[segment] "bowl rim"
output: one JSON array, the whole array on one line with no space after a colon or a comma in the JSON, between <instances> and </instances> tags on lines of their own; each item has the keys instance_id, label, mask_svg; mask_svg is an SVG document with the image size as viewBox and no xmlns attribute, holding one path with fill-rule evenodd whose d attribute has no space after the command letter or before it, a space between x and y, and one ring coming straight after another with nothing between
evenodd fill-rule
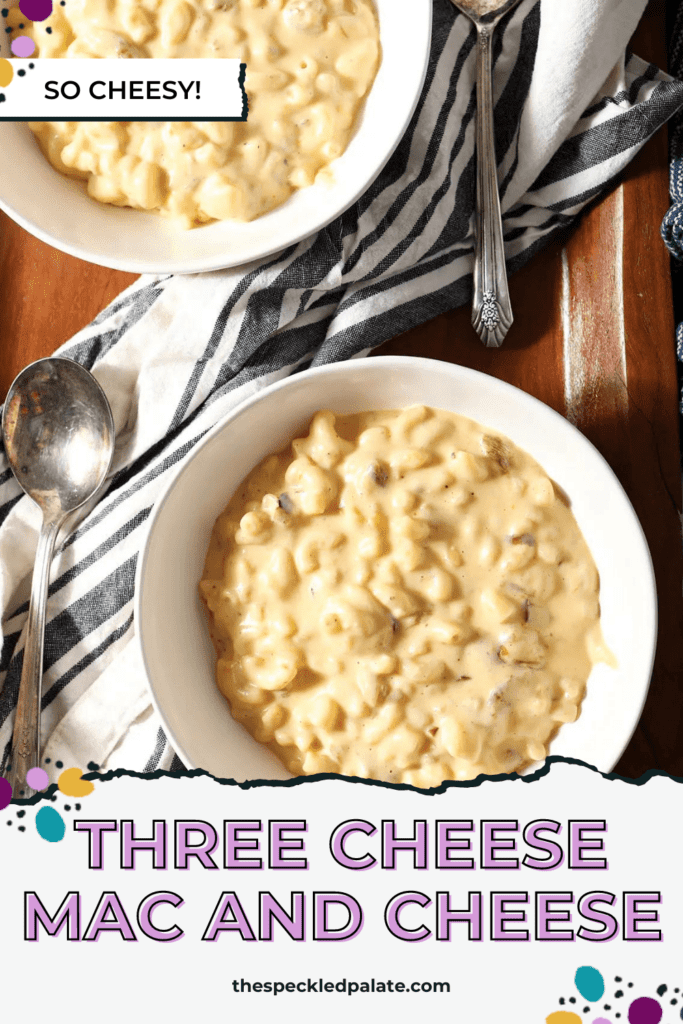
<instances>
[{"instance_id":1,"label":"bowl rim","mask_svg":"<svg viewBox=\"0 0 683 1024\"><path fill-rule=\"evenodd\" d=\"M432 0L419 0L415 14L419 14L426 44L420 54L421 62L410 104L405 109L393 142L389 149L378 158L370 161L370 175L351 192L344 194L331 209L319 216L300 220L302 226L284 241L279 239L273 243L261 243L257 250L243 256L231 257L230 250L232 245L239 247L239 241L227 239L217 242L223 249L223 255L212 254L184 257L166 258L163 262L126 255L93 253L89 248L69 240L63 240L41 226L33 215L34 205L29 205L30 213L20 212L0 194L0 209L25 230L41 241L73 257L111 269L140 274L186 274L208 272L239 267L271 256L314 236L347 211L372 185L393 155L408 127L421 97L428 70L433 19ZM338 160L342 160L354 142L357 132L354 132ZM276 213L300 193L296 192L281 206L270 212ZM131 211L160 219L154 212ZM221 221L191 229L196 230L227 222ZM362 128L364 104L357 127ZM167 222L168 231L173 232L172 222ZM10 0L10 5L15 7L17 0ZM7 123L0 120L0 128ZM313 185L310 189L325 187ZM123 212L132 212L124 206ZM324 203L315 209L325 208ZM330 166L334 170L336 160Z\"/></svg>"},{"instance_id":2,"label":"bowl rim","mask_svg":"<svg viewBox=\"0 0 683 1024\"><path fill-rule=\"evenodd\" d=\"M272 383L246 399L215 423L173 471L157 500L148 521L136 568L134 599L134 620L137 624L135 641L138 646L153 706L172 745L186 765L191 768L199 767L187 753L184 744L179 741L157 696L147 652L143 626L146 616L143 606L152 535L174 489L196 456L234 422L249 412L251 408L282 390L322 376L335 376L373 366L382 361L388 372L392 366L410 367L417 375L421 369L438 367L443 371L463 378L473 386L485 384L501 394L523 397L530 405L552 419L601 465L622 501L622 506L641 548L647 575L641 582L643 591L647 591L644 601L652 619L648 632L647 683L641 689L637 706L633 706L629 733L623 736L618 754L607 768L597 769L606 775L612 772L629 744L639 723L651 684L658 637L658 606L656 578L650 550L640 521L624 488L607 460L585 435L565 417L548 405L522 389L490 375L459 364L425 357L390 355L358 360L346 360L308 369L288 376ZM538 762L523 773L528 774L541 766L545 762Z\"/></svg>"}]
</instances>

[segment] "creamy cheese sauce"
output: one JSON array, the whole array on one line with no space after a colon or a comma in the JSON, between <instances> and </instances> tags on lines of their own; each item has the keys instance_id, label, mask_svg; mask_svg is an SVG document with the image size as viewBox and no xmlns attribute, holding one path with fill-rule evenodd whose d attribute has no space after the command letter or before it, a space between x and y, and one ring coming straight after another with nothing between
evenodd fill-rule
<instances>
[{"instance_id":1,"label":"creamy cheese sauce","mask_svg":"<svg viewBox=\"0 0 683 1024\"><path fill-rule=\"evenodd\" d=\"M293 775L333 772L429 787L447 780L518 771L546 756L548 744L561 724L576 720L594 661L610 659L599 626L598 572L568 504L538 464L509 440L453 413L418 407L337 417L327 410L314 416L308 435L262 463L244 481L215 525L200 586L218 658L215 678L236 719L276 753Z\"/></svg>"},{"instance_id":2,"label":"creamy cheese sauce","mask_svg":"<svg viewBox=\"0 0 683 1024\"><path fill-rule=\"evenodd\" d=\"M244 123L214 122L63 122L30 124L51 164L62 173L86 179L89 194L102 202L162 212L188 227L217 219L251 220L282 204L295 190L324 179L327 166L345 151L362 103L375 78L380 58L378 21L372 0L71 0L63 7L56 3L51 18L30 27L41 57L238 58L247 64L248 121ZM18 33L23 17L17 7L9 11L8 24Z\"/></svg>"}]
</instances>

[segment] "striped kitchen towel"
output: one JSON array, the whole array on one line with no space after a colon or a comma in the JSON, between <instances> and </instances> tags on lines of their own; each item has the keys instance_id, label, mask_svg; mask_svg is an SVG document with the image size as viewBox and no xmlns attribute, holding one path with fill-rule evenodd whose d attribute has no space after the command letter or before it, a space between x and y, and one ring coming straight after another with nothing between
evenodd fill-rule
<instances>
[{"instance_id":1,"label":"striped kitchen towel","mask_svg":"<svg viewBox=\"0 0 683 1024\"><path fill-rule=\"evenodd\" d=\"M150 513L172 470L216 421L257 390L297 369L364 354L387 339L471 299L474 194L475 36L472 25L445 0L434 0L433 44L424 91L407 133L380 177L351 209L321 232L267 259L236 269L193 276L142 277L60 351L93 369L111 401L118 432L115 461L107 492L69 538L54 562L47 621L42 730L50 763L145 771L179 766L150 703L135 643L132 611L135 567ZM644 8L644 0L525 0L502 24L495 45L496 136L509 271L514 271L572 221L587 203L603 194L639 148L683 103L683 86L624 50ZM2 610L0 749L6 762L22 663L28 592L39 524L39 512L21 493L3 457L0 466L0 606Z\"/></svg>"}]
</instances>

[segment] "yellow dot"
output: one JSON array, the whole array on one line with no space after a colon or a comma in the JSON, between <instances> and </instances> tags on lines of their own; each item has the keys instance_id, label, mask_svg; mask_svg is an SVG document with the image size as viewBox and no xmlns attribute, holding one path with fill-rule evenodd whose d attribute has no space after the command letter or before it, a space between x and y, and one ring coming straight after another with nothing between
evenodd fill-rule
<instances>
[{"instance_id":1,"label":"yellow dot","mask_svg":"<svg viewBox=\"0 0 683 1024\"><path fill-rule=\"evenodd\" d=\"M13 67L9 60L0 57L0 87L7 87L12 81L14 74Z\"/></svg>"},{"instance_id":2,"label":"yellow dot","mask_svg":"<svg viewBox=\"0 0 683 1024\"><path fill-rule=\"evenodd\" d=\"M76 766L62 771L58 779L58 789L65 795L75 797L84 797L92 793L94 787L93 783L82 778L82 770Z\"/></svg>"},{"instance_id":3,"label":"yellow dot","mask_svg":"<svg viewBox=\"0 0 683 1024\"><path fill-rule=\"evenodd\" d=\"M568 1011L557 1011L550 1014L546 1019L546 1024L581 1024L581 1018L575 1013Z\"/></svg>"}]
</instances>

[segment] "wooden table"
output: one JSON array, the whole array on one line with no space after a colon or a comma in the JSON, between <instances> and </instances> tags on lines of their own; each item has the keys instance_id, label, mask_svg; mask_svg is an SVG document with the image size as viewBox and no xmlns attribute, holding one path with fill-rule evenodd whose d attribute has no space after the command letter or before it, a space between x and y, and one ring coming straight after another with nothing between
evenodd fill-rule
<instances>
[{"instance_id":1,"label":"wooden table","mask_svg":"<svg viewBox=\"0 0 683 1024\"><path fill-rule=\"evenodd\" d=\"M502 350L484 350L471 328L468 308L447 313L383 346L378 354L397 353L435 357L473 367L521 387L568 417L602 452L621 480L643 525L653 558L659 597L659 640L651 688L641 721L617 771L632 778L654 767L683 776L683 564L680 529L681 484L671 290L668 256L659 236L659 224L668 204L666 132L661 132L638 154L618 188L585 215L567 240L543 251L510 281L515 321ZM50 353L92 319L116 295L135 280L135 276L84 263L40 243L0 213L0 266L3 314L0 323L0 397L24 364ZM653 0L632 42L634 52L665 67L663 5Z\"/></svg>"}]
</instances>

